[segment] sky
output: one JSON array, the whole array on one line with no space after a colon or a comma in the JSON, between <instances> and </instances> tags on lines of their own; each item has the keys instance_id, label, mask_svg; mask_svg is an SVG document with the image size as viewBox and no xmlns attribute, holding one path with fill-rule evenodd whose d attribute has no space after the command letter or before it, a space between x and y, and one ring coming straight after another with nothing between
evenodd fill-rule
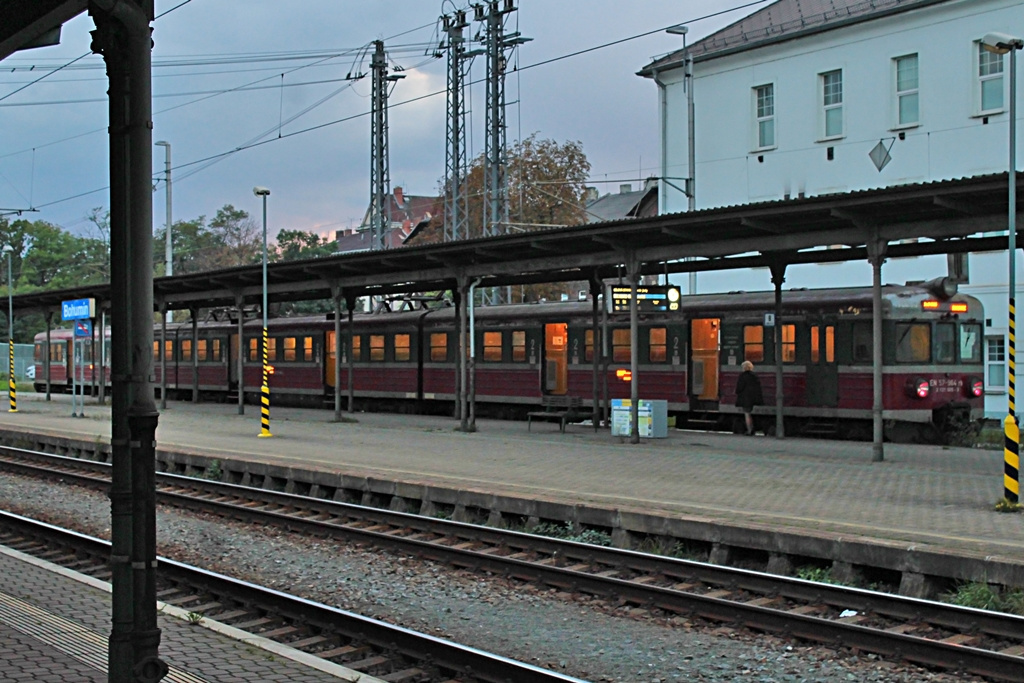
<instances>
[{"instance_id":1,"label":"sky","mask_svg":"<svg viewBox=\"0 0 1024 683\"><path fill-rule=\"evenodd\" d=\"M418 0L157 0L153 36L153 140L171 143L173 221L212 217L226 203L261 218L261 199L253 195L253 186L268 187L267 220L271 240L280 228L330 234L360 224L370 197L370 77L348 81L347 74L368 72L372 40L384 40L392 71L405 73L389 95L390 184L414 195L436 194L445 166L446 59L431 57L441 39L438 17L467 4ZM664 33L666 27L686 23L690 43L758 9L746 0L519 0L505 28L532 39L514 51L506 83L508 143L533 134L560 142L580 141L591 164L591 183L604 194L659 172L657 91L654 83L635 74L652 59L682 47L682 36ZM64 25L61 45L16 53L0 62L0 210L27 210L21 217L49 222L81 235L95 234L88 214L109 208L106 77L102 57L88 53L93 20L85 13ZM469 158L482 152L484 135L483 84L471 85ZM163 226L165 215L164 147L154 147L154 229ZM477 58L471 80L484 80L484 60ZM24 89L19 89L69 62L73 63Z\"/></svg>"}]
</instances>

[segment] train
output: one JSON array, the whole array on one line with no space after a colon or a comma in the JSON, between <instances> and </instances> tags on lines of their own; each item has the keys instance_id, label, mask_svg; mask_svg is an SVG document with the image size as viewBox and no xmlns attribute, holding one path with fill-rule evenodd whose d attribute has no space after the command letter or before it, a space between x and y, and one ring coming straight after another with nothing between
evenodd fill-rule
<instances>
[{"instance_id":1,"label":"train","mask_svg":"<svg viewBox=\"0 0 1024 683\"><path fill-rule=\"evenodd\" d=\"M812 434L854 439L872 438L873 366L872 290L863 288L785 289L777 322L773 291L681 296L675 311L641 313L639 321L637 377L630 376L630 316L611 313L597 330L599 403L604 410L608 399L630 398L630 381L636 381L641 399L664 400L678 427L742 430L742 413L735 405L734 387L744 359L754 363L768 405L755 408L755 428L770 434L775 430L775 325L780 325L784 424L787 435ZM357 314L341 323L341 375L335 372L335 324L332 315L271 318L268 324L271 405L333 407L336 381L347 399L351 364L351 386L358 409L444 414L456 408L459 368L457 362L458 320L454 306L438 305L414 310ZM980 424L984 403L983 310L980 300L959 292L950 278L939 278L928 283L882 286L882 368L884 436L899 443L944 440ZM594 397L595 330L591 300L475 307L475 409L479 416L522 418L540 406L545 395L577 396L592 409ZM262 321L243 322L243 365L239 377L237 323L226 318L200 321L194 343L191 322L169 323L162 349L159 324L155 325L154 358L155 383L160 387L165 364L168 398L231 401L242 391L247 402L260 403ZM69 391L72 330L54 329L47 349L45 332L35 336L35 390L45 391L47 358L51 391ZM97 372L98 332L84 347L85 391L93 394L111 374Z\"/></svg>"}]
</instances>

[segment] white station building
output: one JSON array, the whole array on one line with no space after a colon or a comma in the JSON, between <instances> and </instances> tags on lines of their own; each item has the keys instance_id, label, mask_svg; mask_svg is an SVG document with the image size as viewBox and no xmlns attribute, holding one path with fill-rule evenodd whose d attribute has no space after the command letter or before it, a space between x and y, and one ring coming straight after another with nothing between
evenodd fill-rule
<instances>
[{"instance_id":1,"label":"white station building","mask_svg":"<svg viewBox=\"0 0 1024 683\"><path fill-rule=\"evenodd\" d=\"M639 73L657 83L662 148L659 212L666 213L961 178L1007 172L1009 161L1009 56L985 50L981 39L994 31L1024 37L1024 0L779 0L727 27L688 45L683 27L676 28L684 48L649 63ZM985 306L986 416L1000 419L1007 413L1008 251L969 254L964 291L980 298ZM866 262L790 266L784 288L871 285L871 267ZM947 275L948 263L943 255L888 260L883 267L883 282L898 283ZM701 273L695 284L698 292L772 289L769 271ZM1024 257L1017 253L1016 281L1024 283Z\"/></svg>"}]
</instances>

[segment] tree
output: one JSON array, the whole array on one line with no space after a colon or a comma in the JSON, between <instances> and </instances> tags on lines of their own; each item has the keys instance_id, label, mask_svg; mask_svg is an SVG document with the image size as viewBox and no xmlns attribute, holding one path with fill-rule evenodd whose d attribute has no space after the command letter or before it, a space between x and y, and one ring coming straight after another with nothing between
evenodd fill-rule
<instances>
[{"instance_id":1,"label":"tree","mask_svg":"<svg viewBox=\"0 0 1024 683\"><path fill-rule=\"evenodd\" d=\"M318 233L284 229L279 232L274 250L275 254L275 260L282 261L298 260L332 255L336 249L334 243L329 237L321 237Z\"/></svg>"},{"instance_id":2,"label":"tree","mask_svg":"<svg viewBox=\"0 0 1024 683\"><path fill-rule=\"evenodd\" d=\"M195 219L175 221L172 228L172 256L173 274L178 275L215 270L229 267L259 263L262 259L262 232L253 219L244 211L227 204L208 222L204 215ZM153 254L155 273L164 274L165 252L165 227L156 231L153 242Z\"/></svg>"},{"instance_id":3,"label":"tree","mask_svg":"<svg viewBox=\"0 0 1024 683\"><path fill-rule=\"evenodd\" d=\"M219 235L224 248L223 257L225 262L223 268L262 262L262 229L244 210L236 209L229 203L220 208L208 227Z\"/></svg>"}]
</instances>

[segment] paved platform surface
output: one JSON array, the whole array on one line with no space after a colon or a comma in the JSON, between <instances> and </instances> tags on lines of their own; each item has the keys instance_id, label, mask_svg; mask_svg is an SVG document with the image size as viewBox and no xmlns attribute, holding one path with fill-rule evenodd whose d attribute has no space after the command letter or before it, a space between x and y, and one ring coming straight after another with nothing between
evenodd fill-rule
<instances>
[{"instance_id":1,"label":"paved platform surface","mask_svg":"<svg viewBox=\"0 0 1024 683\"><path fill-rule=\"evenodd\" d=\"M7 681L107 683L107 662L111 615L109 585L0 546L0 670L0 680ZM240 639L241 633L222 627L217 630L186 622L177 608L161 605L157 623L161 631L160 656L171 669L165 680L174 683L230 683L273 682L320 683L328 681L357 680L353 672L318 660L280 645L260 643L261 639L250 636ZM378 680L365 677L359 680Z\"/></svg>"},{"instance_id":2,"label":"paved platform surface","mask_svg":"<svg viewBox=\"0 0 1024 683\"><path fill-rule=\"evenodd\" d=\"M1003 451L932 446L885 444L885 462L872 463L871 443L743 436L670 430L667 439L645 439L638 445L587 426L572 425L561 435L557 423L537 423L529 433L525 422L478 420L476 433L457 432L458 422L449 418L368 413L344 414L354 422L333 423L333 411L271 408L271 438L260 438L259 407L247 406L241 417L235 405L170 402L159 418L158 448L200 452L213 456L267 461L284 465L560 501L588 503L798 532L804 530L909 543L937 551L947 550L1018 559L1024 555L1024 515L994 513L993 504L1002 497ZM109 439L110 409L87 398L84 417L71 417L69 396L56 396L49 403L37 394L20 394L18 414L0 409L0 428Z\"/></svg>"}]
</instances>

